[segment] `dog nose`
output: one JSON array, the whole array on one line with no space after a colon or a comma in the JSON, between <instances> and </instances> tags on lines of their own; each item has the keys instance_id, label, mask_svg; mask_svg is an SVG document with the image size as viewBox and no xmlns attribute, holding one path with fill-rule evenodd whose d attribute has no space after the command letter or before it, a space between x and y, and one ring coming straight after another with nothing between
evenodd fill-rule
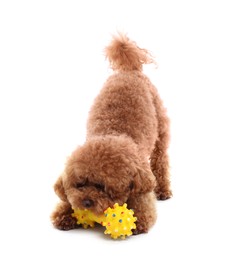
<instances>
[{"instance_id":1,"label":"dog nose","mask_svg":"<svg viewBox=\"0 0 234 260\"><path fill-rule=\"evenodd\" d=\"M89 199L84 199L82 202L82 203L85 208L89 208L93 206L94 204L93 200Z\"/></svg>"}]
</instances>

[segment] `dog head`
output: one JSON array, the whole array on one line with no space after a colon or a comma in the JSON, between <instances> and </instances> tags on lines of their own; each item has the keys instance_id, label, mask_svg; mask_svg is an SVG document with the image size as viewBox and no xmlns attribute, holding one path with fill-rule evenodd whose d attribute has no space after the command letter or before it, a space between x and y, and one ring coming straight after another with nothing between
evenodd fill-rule
<instances>
[{"instance_id":1,"label":"dog head","mask_svg":"<svg viewBox=\"0 0 234 260\"><path fill-rule=\"evenodd\" d=\"M60 176L54 187L57 194L62 200L67 201L71 204L72 208L87 209L91 210L96 214L102 214L108 207L112 207L116 202L121 205L127 201L129 197L139 194L149 192L153 190L155 186L155 178L150 169L148 163L138 156L137 146L129 138L120 136L107 136L103 137L94 138L86 142L82 147L78 147L72 154L68 160L64 173Z\"/></svg>"}]
</instances>

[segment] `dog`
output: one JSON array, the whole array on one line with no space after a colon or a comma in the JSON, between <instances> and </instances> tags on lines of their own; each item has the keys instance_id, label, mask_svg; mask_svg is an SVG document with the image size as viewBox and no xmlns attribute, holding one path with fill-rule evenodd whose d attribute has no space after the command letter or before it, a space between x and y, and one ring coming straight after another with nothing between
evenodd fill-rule
<instances>
[{"instance_id":1,"label":"dog","mask_svg":"<svg viewBox=\"0 0 234 260\"><path fill-rule=\"evenodd\" d=\"M85 143L74 151L68 159L64 171L58 179L54 186L54 190L61 200L51 215L52 225L61 230L70 230L78 227L77 221L72 215L73 209L88 209L98 215L103 213L108 207L112 207L116 203L122 204L127 203L128 207L134 210L134 214L137 218L135 234L146 233L154 224L157 218L156 209L156 199L163 200L169 199L172 195L170 187L169 160L167 151L169 144L169 119L158 92L147 76L142 73L143 64L154 63L153 58L147 50L139 48L135 42L131 40L124 34L117 34L105 49L105 53L114 72L107 80L104 85L91 108L87 124L87 135Z\"/></svg>"}]
</instances>

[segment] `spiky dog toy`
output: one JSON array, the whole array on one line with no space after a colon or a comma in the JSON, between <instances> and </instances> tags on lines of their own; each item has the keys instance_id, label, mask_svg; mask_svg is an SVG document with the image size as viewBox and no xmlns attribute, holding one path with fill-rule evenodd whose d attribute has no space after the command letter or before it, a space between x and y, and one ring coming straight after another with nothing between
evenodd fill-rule
<instances>
[{"instance_id":1,"label":"spiky dog toy","mask_svg":"<svg viewBox=\"0 0 234 260\"><path fill-rule=\"evenodd\" d=\"M77 218L77 224L79 224L86 228L90 227L94 227L96 222L106 227L105 234L109 234L113 239L122 238L120 239L125 239L126 236L128 236L132 235L132 229L136 229L135 220L136 222L137 218L133 216L134 214L133 210L129 209L127 209L127 205L126 203L121 206L120 207L118 203L115 203L113 208L109 208L105 210L103 215L98 216L94 214L90 211L86 209L84 210L77 209L73 209L74 211L75 212L71 215L76 218Z\"/></svg>"}]
</instances>

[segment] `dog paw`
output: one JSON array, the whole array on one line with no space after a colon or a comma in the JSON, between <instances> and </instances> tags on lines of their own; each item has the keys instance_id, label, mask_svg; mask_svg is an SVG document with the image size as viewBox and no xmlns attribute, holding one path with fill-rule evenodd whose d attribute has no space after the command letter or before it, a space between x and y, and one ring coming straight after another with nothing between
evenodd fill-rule
<instances>
[{"instance_id":1,"label":"dog paw","mask_svg":"<svg viewBox=\"0 0 234 260\"><path fill-rule=\"evenodd\" d=\"M54 223L53 223L55 227L61 230L67 231L68 230L74 229L78 227L77 220L71 216L69 215L65 215L60 218L62 219L55 219Z\"/></svg>"},{"instance_id":2,"label":"dog paw","mask_svg":"<svg viewBox=\"0 0 234 260\"><path fill-rule=\"evenodd\" d=\"M158 200L166 200L171 198L172 197L172 193L169 189L169 191L159 192L158 191L156 195Z\"/></svg>"},{"instance_id":3,"label":"dog paw","mask_svg":"<svg viewBox=\"0 0 234 260\"><path fill-rule=\"evenodd\" d=\"M132 230L133 235L139 235L137 234L147 233L148 231L148 227L146 225L142 224L141 225L138 221L138 223L136 223L136 229Z\"/></svg>"}]
</instances>

